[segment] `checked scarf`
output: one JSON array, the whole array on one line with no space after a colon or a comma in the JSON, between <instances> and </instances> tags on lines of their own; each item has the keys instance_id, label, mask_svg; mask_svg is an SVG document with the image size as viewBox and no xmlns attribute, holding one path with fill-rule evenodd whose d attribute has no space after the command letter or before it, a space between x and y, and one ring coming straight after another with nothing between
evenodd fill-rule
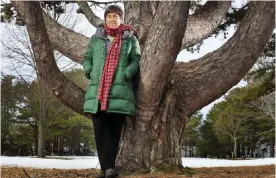
<instances>
[{"instance_id":1,"label":"checked scarf","mask_svg":"<svg viewBox=\"0 0 276 178\"><path fill-rule=\"evenodd\" d=\"M99 89L98 98L101 104L101 110L103 111L107 109L108 98L109 94L112 84L113 77L115 73L117 66L121 47L122 37L123 32L127 30L133 30L132 27L124 24L122 24L117 28L110 28L105 25L104 27L107 35L109 35L115 37L110 47L106 58L104 67L100 83Z\"/></svg>"}]
</instances>

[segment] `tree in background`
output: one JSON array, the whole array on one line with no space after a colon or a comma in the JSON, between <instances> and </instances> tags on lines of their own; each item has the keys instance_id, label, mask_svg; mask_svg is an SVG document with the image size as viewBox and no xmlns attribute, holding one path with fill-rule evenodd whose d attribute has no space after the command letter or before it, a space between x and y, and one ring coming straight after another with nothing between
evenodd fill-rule
<instances>
[{"instance_id":1,"label":"tree in background","mask_svg":"<svg viewBox=\"0 0 276 178\"><path fill-rule=\"evenodd\" d=\"M206 119L211 119L213 122L213 128L217 133L218 138L222 141L221 134L230 136L234 143L234 157L240 156L239 150L242 150L242 155L246 156L245 155L245 145L248 149L247 154L249 154L249 148L251 151L251 155L254 156L253 153L256 152L258 145L269 142L267 140L275 139L274 130L275 123L271 116L262 110L252 106L252 102L255 103L260 102L260 92L259 88L255 87L255 84L250 84L241 88L236 88L230 91L228 95L225 97L225 101L216 104L211 110ZM274 147L273 142L270 148ZM238 146L242 145L242 149Z\"/></svg>"},{"instance_id":2,"label":"tree in background","mask_svg":"<svg viewBox=\"0 0 276 178\"><path fill-rule=\"evenodd\" d=\"M226 104L222 102L220 103L222 106L222 111L218 111L220 112L216 119L215 120L213 127L218 137L221 135L226 135L230 137L232 142L233 142L233 152L232 156L233 158L237 158L237 144L239 139L243 136L245 132L245 128L244 126L246 118L244 118L244 116L237 114L237 110L238 108L231 105L224 105Z\"/></svg>"},{"instance_id":3,"label":"tree in background","mask_svg":"<svg viewBox=\"0 0 276 178\"><path fill-rule=\"evenodd\" d=\"M186 126L183 135L182 146L184 150L185 157L193 157L197 156L198 152L198 150L194 150L194 148L195 148L200 136L199 128L201 124L203 117L203 115L199 112L198 112L192 116ZM194 156L194 152L196 153Z\"/></svg>"},{"instance_id":4,"label":"tree in background","mask_svg":"<svg viewBox=\"0 0 276 178\"><path fill-rule=\"evenodd\" d=\"M12 121L16 115L16 113L15 113L17 108L16 106L16 102L15 97L16 99L16 93L14 89L14 76L10 75L5 75L1 74L1 141L4 142L6 136L11 134L10 133L10 132Z\"/></svg>"},{"instance_id":5,"label":"tree in background","mask_svg":"<svg viewBox=\"0 0 276 178\"><path fill-rule=\"evenodd\" d=\"M95 150L95 145L93 135L92 121L87 119L68 108L65 108L63 104L58 101L50 95L49 95L47 99L49 105L46 108L47 112L46 119L44 123L45 133L45 146L44 152L48 155L54 154L55 155L84 155L93 154L93 150ZM30 83L27 83L15 77L7 76L4 75L2 78L13 78L13 85L7 90L2 90L2 94L7 97L11 91L13 93L17 95L9 98L9 102L16 102L15 112L15 116L10 119L8 123L9 125L8 134L10 135L11 139L15 145L27 145L27 148L32 155L37 155L38 149L38 141L39 137L38 130L40 121L36 118L39 116L40 106L37 84L36 80ZM66 74L71 80L80 81L84 88L87 83L83 83L83 70L76 69L71 71L67 71ZM8 82L2 81L5 89ZM2 129L3 140L5 140L3 133L4 129ZM3 128L5 126L4 121L2 125ZM10 104L7 108L11 107ZM1 101L5 103L5 100Z\"/></svg>"},{"instance_id":6,"label":"tree in background","mask_svg":"<svg viewBox=\"0 0 276 178\"><path fill-rule=\"evenodd\" d=\"M206 157L210 157L225 158L226 156L231 154L231 145L229 139L220 137L220 139L216 136L213 128L213 122L214 122L210 117L210 112L207 116L206 120L204 120L199 130L200 134L200 138L197 144L197 149L199 153L200 156L206 158Z\"/></svg>"}]
</instances>

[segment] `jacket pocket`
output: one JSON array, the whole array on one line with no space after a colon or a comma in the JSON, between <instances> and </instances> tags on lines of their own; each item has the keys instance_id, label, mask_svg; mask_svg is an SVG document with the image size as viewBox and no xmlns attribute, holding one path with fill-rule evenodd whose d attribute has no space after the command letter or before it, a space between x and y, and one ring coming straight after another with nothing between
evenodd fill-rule
<instances>
[{"instance_id":1,"label":"jacket pocket","mask_svg":"<svg viewBox=\"0 0 276 178\"><path fill-rule=\"evenodd\" d=\"M125 85L127 80L126 81L126 76L124 72L125 71L121 69L117 69L117 70L114 75L113 78L113 84Z\"/></svg>"}]
</instances>

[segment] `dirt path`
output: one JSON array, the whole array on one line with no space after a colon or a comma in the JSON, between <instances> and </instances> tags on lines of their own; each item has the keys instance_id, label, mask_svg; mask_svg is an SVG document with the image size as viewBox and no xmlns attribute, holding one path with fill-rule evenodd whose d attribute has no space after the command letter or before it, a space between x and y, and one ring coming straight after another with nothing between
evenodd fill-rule
<instances>
[{"instance_id":1,"label":"dirt path","mask_svg":"<svg viewBox=\"0 0 276 178\"><path fill-rule=\"evenodd\" d=\"M189 177L198 178L275 178L275 165L271 165L267 166L263 166L241 167L229 167L223 168L225 167L217 168L198 168L187 171L191 176L187 175L169 174L164 174L158 173L150 175L150 174L141 175L121 176L121 178L191 178ZM27 178L28 176L32 178L47 178L45 177L54 178L93 178L97 174L98 170L94 169L77 169L73 170L57 169L36 169L30 168L10 167L1 167L1 178Z\"/></svg>"}]
</instances>

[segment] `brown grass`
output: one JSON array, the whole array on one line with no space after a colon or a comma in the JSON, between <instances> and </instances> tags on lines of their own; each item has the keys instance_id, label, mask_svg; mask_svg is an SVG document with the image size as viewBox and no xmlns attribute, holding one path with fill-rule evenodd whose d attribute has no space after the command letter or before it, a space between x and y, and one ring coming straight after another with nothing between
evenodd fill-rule
<instances>
[{"instance_id":1,"label":"brown grass","mask_svg":"<svg viewBox=\"0 0 276 178\"><path fill-rule=\"evenodd\" d=\"M168 174L161 173L147 174L140 175L120 176L122 178L191 178L189 177L198 178L275 178L275 165L270 165L268 166L262 166L240 167L227 167L205 168L197 168L187 171L187 173L181 175L172 173ZM1 178L27 178L28 176L32 178L36 177L37 178L68 178L91 178L95 177L99 170L95 169L79 169L71 170L73 169L68 170L64 169L39 169L16 167L8 167L4 166L6 167L1 167Z\"/></svg>"}]
</instances>

